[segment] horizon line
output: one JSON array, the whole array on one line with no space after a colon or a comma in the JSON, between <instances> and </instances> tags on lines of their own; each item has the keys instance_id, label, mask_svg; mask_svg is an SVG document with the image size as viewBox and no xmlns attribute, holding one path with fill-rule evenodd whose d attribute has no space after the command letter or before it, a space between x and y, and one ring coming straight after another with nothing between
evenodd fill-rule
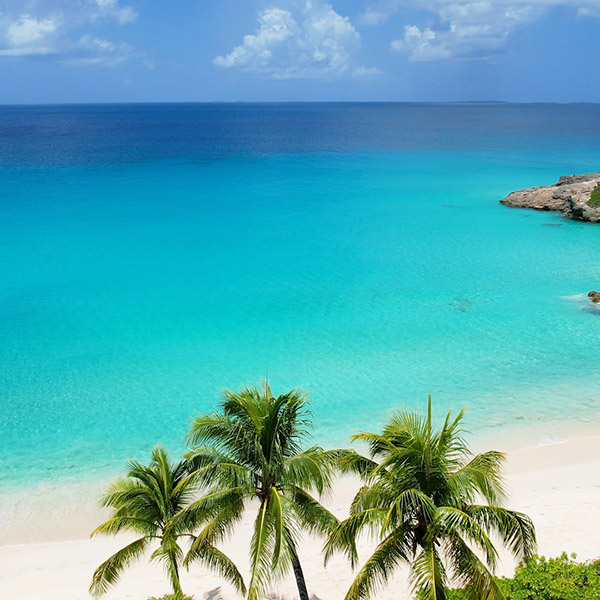
<instances>
[{"instance_id":1,"label":"horizon line","mask_svg":"<svg viewBox=\"0 0 600 600\"><path fill-rule=\"evenodd\" d=\"M590 101L543 101L539 100L531 101L496 100L464 100L442 101L425 100L413 101L383 100L199 100L165 101L141 100L139 101L106 101L74 102L0 103L0 107L31 107L54 106L88 106L141 105L172 105L187 104L191 105L204 104L208 105L223 104L262 104L266 105L283 104L362 104L367 105L371 104L392 105L454 105L475 104L520 105L600 105L600 102Z\"/></svg>"}]
</instances>

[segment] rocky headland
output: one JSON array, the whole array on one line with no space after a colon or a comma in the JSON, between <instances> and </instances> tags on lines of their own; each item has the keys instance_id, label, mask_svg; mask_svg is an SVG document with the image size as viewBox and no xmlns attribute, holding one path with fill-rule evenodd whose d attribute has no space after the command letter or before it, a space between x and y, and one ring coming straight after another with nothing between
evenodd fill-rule
<instances>
[{"instance_id":1,"label":"rocky headland","mask_svg":"<svg viewBox=\"0 0 600 600\"><path fill-rule=\"evenodd\" d=\"M560 211L564 217L582 221L595 222L600 222L600 203L596 199L600 194L600 171L593 173L560 177L557 183L553 185L530 188L513 192L499 202L511 207L519 207L547 211Z\"/></svg>"},{"instance_id":2,"label":"rocky headland","mask_svg":"<svg viewBox=\"0 0 600 600\"><path fill-rule=\"evenodd\" d=\"M600 304L600 292L594 291L590 291L587 295L590 300L593 304Z\"/></svg>"}]
</instances>

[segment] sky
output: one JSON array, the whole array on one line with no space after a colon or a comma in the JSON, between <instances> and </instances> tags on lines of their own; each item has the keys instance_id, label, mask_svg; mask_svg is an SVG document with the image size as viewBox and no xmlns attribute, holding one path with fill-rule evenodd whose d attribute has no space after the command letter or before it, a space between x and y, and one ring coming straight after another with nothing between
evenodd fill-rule
<instances>
[{"instance_id":1,"label":"sky","mask_svg":"<svg viewBox=\"0 0 600 600\"><path fill-rule=\"evenodd\" d=\"M102 102L256 101L433 101L600 102L600 0L75 0L0 0L0 104Z\"/></svg>"}]
</instances>

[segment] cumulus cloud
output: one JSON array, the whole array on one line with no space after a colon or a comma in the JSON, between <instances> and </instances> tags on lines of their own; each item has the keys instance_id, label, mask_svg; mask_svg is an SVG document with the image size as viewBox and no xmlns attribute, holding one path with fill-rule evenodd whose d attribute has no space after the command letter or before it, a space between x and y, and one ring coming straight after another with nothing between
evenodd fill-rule
<instances>
[{"instance_id":1,"label":"cumulus cloud","mask_svg":"<svg viewBox=\"0 0 600 600\"><path fill-rule=\"evenodd\" d=\"M427 56L429 60L442 59L449 58L450 54L448 50L436 43L436 32L429 28L420 29L416 25L405 26L405 33L403 39L396 39L391 42L391 46L392 50L400 52L410 52L412 60L419 60L420 57Z\"/></svg>"},{"instance_id":2,"label":"cumulus cloud","mask_svg":"<svg viewBox=\"0 0 600 600\"><path fill-rule=\"evenodd\" d=\"M274 52L281 50L287 53L290 49L286 43L290 39L297 39L300 33L300 27L289 11L277 8L271 8L264 11L259 17L259 29L253 34L244 36L242 45L236 46L227 56L217 56L214 61L216 65L224 67L238 66L255 70L279 70L275 64ZM290 44L292 52L295 44Z\"/></svg>"},{"instance_id":3,"label":"cumulus cloud","mask_svg":"<svg viewBox=\"0 0 600 600\"><path fill-rule=\"evenodd\" d=\"M226 68L238 68L247 72L265 75L275 79L289 79L312 78L352 75L361 67L354 65L353 56L360 47L360 36L348 17L344 17L337 13L330 4L316 1L308 1L280 7L269 7L260 14L258 27L254 33L244 36L241 44L237 46L228 54L215 57L214 64Z\"/></svg>"},{"instance_id":4,"label":"cumulus cloud","mask_svg":"<svg viewBox=\"0 0 600 600\"><path fill-rule=\"evenodd\" d=\"M26 4L20 0L4 0L0 12L0 58L13 59L35 59L54 60L74 65L97 65L114 66L133 56L137 55L131 46L123 43L114 43L89 34L74 36L75 31L84 28L93 28L94 24L107 21L122 25L133 22L137 17L137 12L130 6L120 4L119 0L29 0ZM28 10L22 10L25 4Z\"/></svg>"},{"instance_id":5,"label":"cumulus cloud","mask_svg":"<svg viewBox=\"0 0 600 600\"><path fill-rule=\"evenodd\" d=\"M381 0L370 4L360 18L360 22L365 25L377 25L386 21L393 15L406 10L419 11L426 25L411 23L404 24L403 36L393 40L390 45L392 50L408 54L411 61L426 61L484 59L492 57L506 46L510 36L515 30L540 18L551 8L557 6L571 6L581 17L600 16L600 0Z\"/></svg>"},{"instance_id":6,"label":"cumulus cloud","mask_svg":"<svg viewBox=\"0 0 600 600\"><path fill-rule=\"evenodd\" d=\"M6 31L6 37L10 45L15 46L23 46L35 43L55 32L58 26L57 22L50 18L37 20L29 15L22 15L19 19L8 24Z\"/></svg>"}]
</instances>

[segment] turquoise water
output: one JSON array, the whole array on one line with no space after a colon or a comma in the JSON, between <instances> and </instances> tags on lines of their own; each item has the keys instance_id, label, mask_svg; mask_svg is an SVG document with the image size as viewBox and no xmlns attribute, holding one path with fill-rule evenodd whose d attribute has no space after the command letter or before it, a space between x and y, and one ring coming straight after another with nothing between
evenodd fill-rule
<instances>
[{"instance_id":1,"label":"turquoise water","mask_svg":"<svg viewBox=\"0 0 600 600\"><path fill-rule=\"evenodd\" d=\"M481 437L531 423L551 431L597 420L600 413L598 366L600 315L577 296L600 286L598 251L600 226L565 221L555 214L503 208L497 201L514 189L554 182L561 174L599 170L600 107L461 107L420 107L416 116L402 106L341 106L348 129L330 130L335 104L317 109L308 105L256 116L256 107L237 107L235 129L218 108L191 115L182 108L139 108L53 109L2 109L0 255L0 365L1 369L0 480L5 485L98 477L121 469L127 456L144 458L157 441L178 452L191 417L214 407L220 390L258 381L267 374L276 393L297 385L311 391L317 439L325 445L345 444L354 428L375 428L395 406L422 406L430 389L436 409L469 405L469 427ZM564 120L547 118L545 111L571 111ZM197 133L208 123L223 135ZM138 119L147 135L128 124ZM458 116L469 123L454 128Z\"/></svg>"}]
</instances>

